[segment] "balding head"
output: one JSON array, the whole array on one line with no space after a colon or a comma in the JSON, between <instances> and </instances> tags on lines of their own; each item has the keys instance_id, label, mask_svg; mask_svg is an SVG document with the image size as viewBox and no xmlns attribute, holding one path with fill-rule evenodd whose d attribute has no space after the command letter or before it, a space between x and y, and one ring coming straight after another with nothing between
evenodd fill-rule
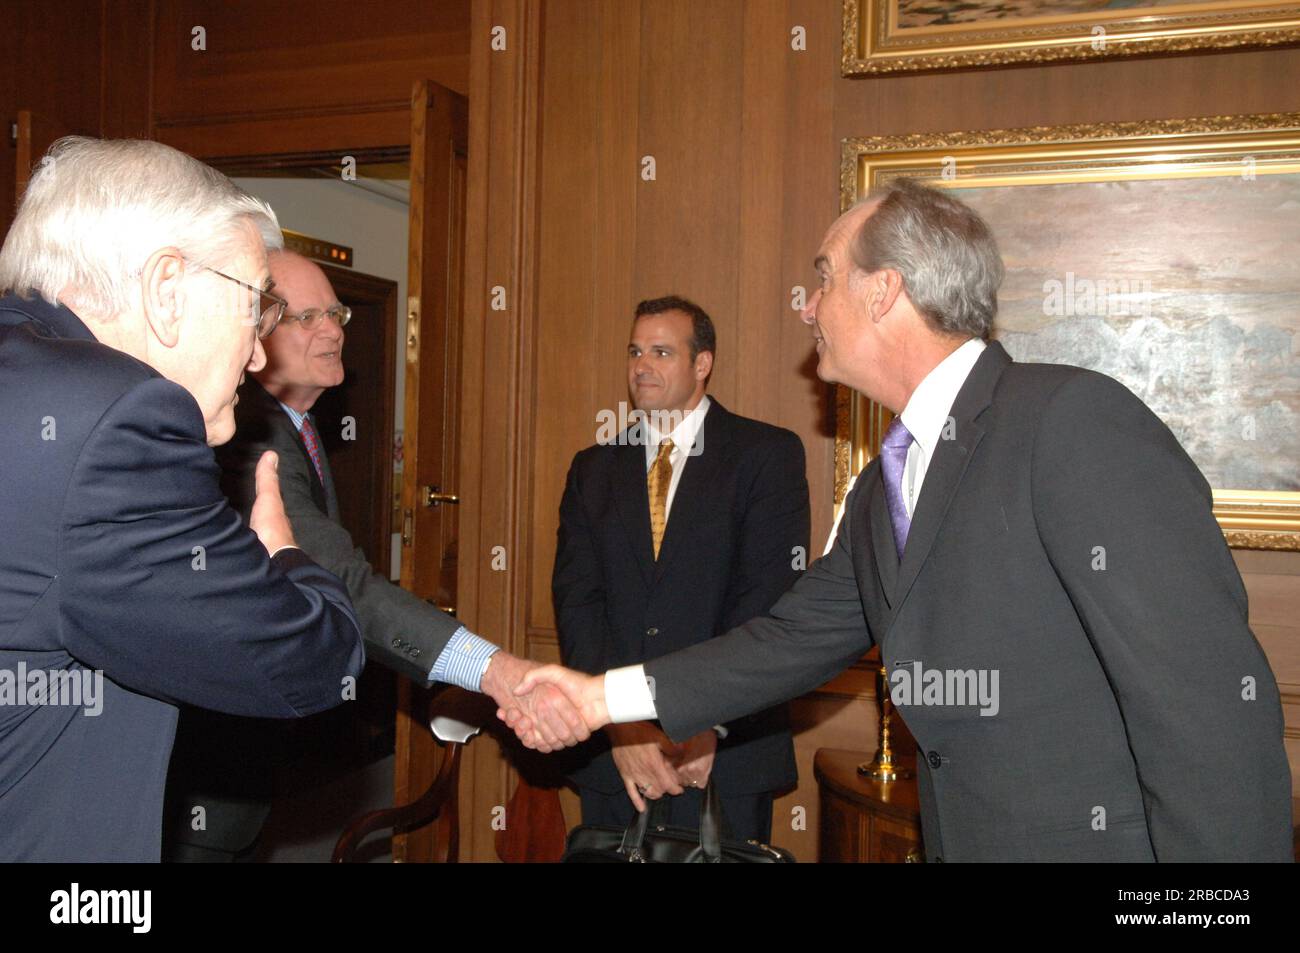
<instances>
[{"instance_id":1,"label":"balding head","mask_svg":"<svg viewBox=\"0 0 1300 953\"><path fill-rule=\"evenodd\" d=\"M298 317L341 307L327 276L319 265L299 254L289 251L276 251L269 256L270 270L275 292L289 302L285 317L263 344L266 351L266 366L254 376L273 396L297 410L306 413L326 389L342 383L344 375L342 360L344 333L339 323L331 317L316 317L314 326L308 327Z\"/></svg>"}]
</instances>

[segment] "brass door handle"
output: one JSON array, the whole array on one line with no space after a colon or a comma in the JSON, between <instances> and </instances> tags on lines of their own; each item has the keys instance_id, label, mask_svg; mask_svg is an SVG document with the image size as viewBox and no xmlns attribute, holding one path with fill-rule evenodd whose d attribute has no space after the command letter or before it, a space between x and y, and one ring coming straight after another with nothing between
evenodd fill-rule
<instances>
[{"instance_id":1,"label":"brass door handle","mask_svg":"<svg viewBox=\"0 0 1300 953\"><path fill-rule=\"evenodd\" d=\"M435 507L442 503L454 505L459 504L460 501L458 496L454 494L444 493L440 492L440 487L436 486L424 486L421 493L425 507Z\"/></svg>"},{"instance_id":2,"label":"brass door handle","mask_svg":"<svg viewBox=\"0 0 1300 953\"><path fill-rule=\"evenodd\" d=\"M453 616L456 614L456 608L453 606L446 606L439 603L434 599L431 598L424 600L428 603L436 608Z\"/></svg>"}]
</instances>

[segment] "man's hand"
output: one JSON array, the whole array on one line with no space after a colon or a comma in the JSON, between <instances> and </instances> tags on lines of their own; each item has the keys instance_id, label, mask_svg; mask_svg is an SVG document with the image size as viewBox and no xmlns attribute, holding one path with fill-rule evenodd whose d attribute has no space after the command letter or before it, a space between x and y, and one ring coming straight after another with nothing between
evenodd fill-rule
<instances>
[{"instance_id":1,"label":"man's hand","mask_svg":"<svg viewBox=\"0 0 1300 953\"><path fill-rule=\"evenodd\" d=\"M265 451L259 459L255 473L255 487L256 495L248 523L270 555L287 546L296 546L291 526L285 513L278 480L278 455L273 451Z\"/></svg>"},{"instance_id":2,"label":"man's hand","mask_svg":"<svg viewBox=\"0 0 1300 953\"><path fill-rule=\"evenodd\" d=\"M613 757L630 799L639 812L646 810L644 798L657 799L666 794L682 794L683 789L670 759L680 756L679 746L675 744L658 728L648 722L634 722L629 724L609 725L605 730L611 741Z\"/></svg>"},{"instance_id":3,"label":"man's hand","mask_svg":"<svg viewBox=\"0 0 1300 953\"><path fill-rule=\"evenodd\" d=\"M702 788L707 784L716 753L718 737L714 729L708 729L699 733L676 747L676 753L669 759L678 780L683 787L697 787Z\"/></svg>"},{"instance_id":4,"label":"man's hand","mask_svg":"<svg viewBox=\"0 0 1300 953\"><path fill-rule=\"evenodd\" d=\"M559 690L577 710L589 731L595 731L609 724L610 720L605 700L603 675L590 676L556 665L547 665L530 669L514 688L515 696L521 698L543 688L553 688ZM542 749L537 745L532 719L522 709L503 706L498 715L518 736L527 747Z\"/></svg>"},{"instance_id":5,"label":"man's hand","mask_svg":"<svg viewBox=\"0 0 1300 953\"><path fill-rule=\"evenodd\" d=\"M547 753L585 741L591 733L578 710L561 689L552 684L542 683L525 695L516 693L516 687L527 672L540 667L540 663L518 658L504 651L497 651L491 657L480 683L481 691L491 696L498 704L498 716L513 728L526 746Z\"/></svg>"}]
</instances>

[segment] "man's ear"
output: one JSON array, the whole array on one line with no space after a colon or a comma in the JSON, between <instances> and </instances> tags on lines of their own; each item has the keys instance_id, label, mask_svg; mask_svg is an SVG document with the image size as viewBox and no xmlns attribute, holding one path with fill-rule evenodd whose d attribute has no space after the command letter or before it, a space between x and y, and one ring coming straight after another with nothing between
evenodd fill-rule
<instances>
[{"instance_id":1,"label":"man's ear","mask_svg":"<svg viewBox=\"0 0 1300 953\"><path fill-rule=\"evenodd\" d=\"M694 375L697 380L705 380L711 372L713 363L713 352L709 351L701 351L696 356L694 370Z\"/></svg>"},{"instance_id":2,"label":"man's ear","mask_svg":"<svg viewBox=\"0 0 1300 953\"><path fill-rule=\"evenodd\" d=\"M866 292L866 302L868 317L877 324L894 306L900 294L904 291L901 274L894 269L884 269L870 276Z\"/></svg>"},{"instance_id":3,"label":"man's ear","mask_svg":"<svg viewBox=\"0 0 1300 953\"><path fill-rule=\"evenodd\" d=\"M168 246L155 251L149 258L142 269L141 286L144 314L148 325L156 339L165 347L174 347L178 341L180 320L185 308L186 298L182 283L187 267L179 248Z\"/></svg>"}]
</instances>

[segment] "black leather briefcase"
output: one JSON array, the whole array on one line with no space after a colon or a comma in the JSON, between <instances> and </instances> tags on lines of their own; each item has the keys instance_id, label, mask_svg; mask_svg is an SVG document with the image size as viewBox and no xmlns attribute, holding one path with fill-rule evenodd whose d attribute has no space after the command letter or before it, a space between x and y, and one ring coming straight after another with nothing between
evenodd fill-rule
<instances>
[{"instance_id":1,"label":"black leather briefcase","mask_svg":"<svg viewBox=\"0 0 1300 953\"><path fill-rule=\"evenodd\" d=\"M664 815L665 800L651 802L646 811L640 813L626 829L596 825L579 826L569 834L563 859L564 863L795 863L795 858L790 852L754 841L739 842L722 839L723 817L717 791L711 779L705 789L699 830L655 824L655 817Z\"/></svg>"}]
</instances>

